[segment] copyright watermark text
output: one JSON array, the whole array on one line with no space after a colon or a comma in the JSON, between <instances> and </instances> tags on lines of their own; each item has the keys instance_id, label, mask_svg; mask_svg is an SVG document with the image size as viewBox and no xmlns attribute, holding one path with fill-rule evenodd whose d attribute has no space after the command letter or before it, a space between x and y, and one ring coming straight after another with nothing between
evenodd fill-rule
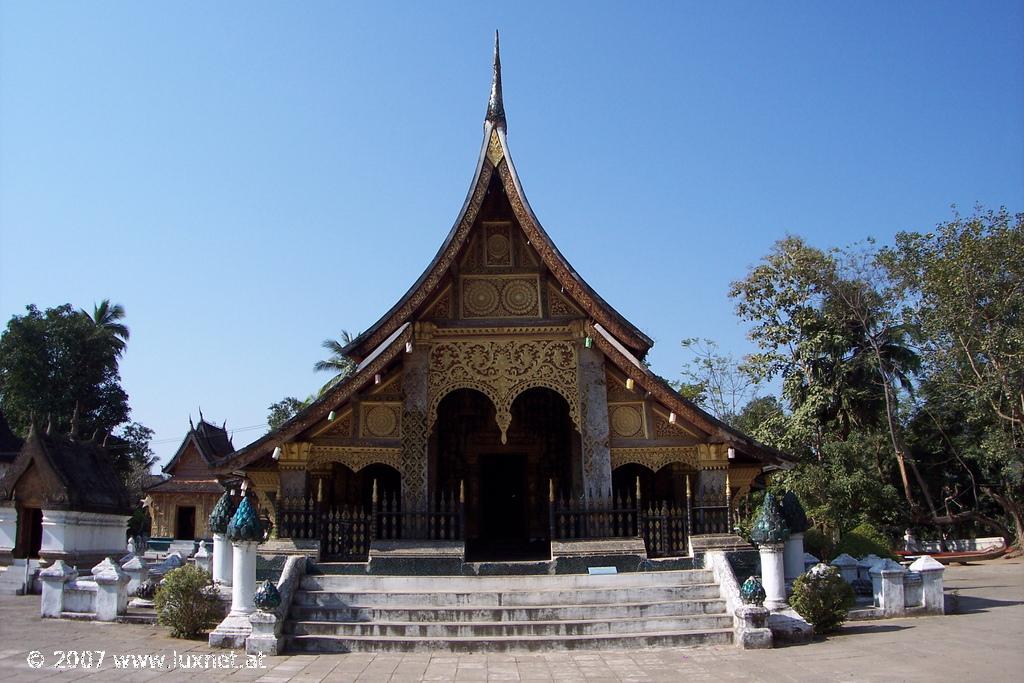
<instances>
[{"instance_id":1,"label":"copyright watermark text","mask_svg":"<svg viewBox=\"0 0 1024 683\"><path fill-rule=\"evenodd\" d=\"M104 650L56 650L51 652L31 651L26 657L27 664L31 669L80 670L98 670L102 669L131 670L191 670L262 669L266 668L264 654L248 655L236 653L197 653L193 652L149 653L109 653Z\"/></svg>"}]
</instances>

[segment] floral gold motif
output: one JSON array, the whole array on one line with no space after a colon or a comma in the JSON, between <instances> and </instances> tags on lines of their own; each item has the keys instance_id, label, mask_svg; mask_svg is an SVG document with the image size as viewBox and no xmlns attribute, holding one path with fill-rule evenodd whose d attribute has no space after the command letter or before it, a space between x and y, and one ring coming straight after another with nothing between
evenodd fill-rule
<instances>
[{"instance_id":1,"label":"floral gold motif","mask_svg":"<svg viewBox=\"0 0 1024 683\"><path fill-rule=\"evenodd\" d=\"M476 389L490 398L496 408L496 420L504 441L511 422L511 407L515 398L525 390L537 387L546 387L562 395L569 405L570 416L577 428L580 429L580 412L577 386L578 382L577 355L575 344L567 340L472 340L468 341L446 341L433 345L429 360L429 395L427 429L432 428L437 416L437 408L442 398L452 391L462 388Z\"/></svg>"}]
</instances>

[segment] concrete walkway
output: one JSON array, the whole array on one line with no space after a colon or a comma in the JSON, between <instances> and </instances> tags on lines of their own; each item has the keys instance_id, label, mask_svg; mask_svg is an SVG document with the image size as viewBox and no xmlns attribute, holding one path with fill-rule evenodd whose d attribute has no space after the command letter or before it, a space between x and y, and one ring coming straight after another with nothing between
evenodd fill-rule
<instances>
[{"instance_id":1,"label":"concrete walkway","mask_svg":"<svg viewBox=\"0 0 1024 683\"><path fill-rule=\"evenodd\" d=\"M611 652L575 652L513 655L371 654L284 656L253 663L257 668L247 668L244 654L210 650L204 642L173 640L157 627L39 619L39 597L0 597L0 680L10 681L193 680L245 680L271 683L329 681L690 681L1017 681L1024 666L1024 560L997 560L965 566L955 565L946 571L947 604L959 605L956 615L847 624L838 635L811 644L758 652L744 652L731 647ZM59 652L77 651L77 668L73 656L57 669ZM130 655L163 655L164 661L134 658ZM35 651L40 668L30 668L27 658ZM84 667L89 651L93 651L91 669Z\"/></svg>"}]
</instances>

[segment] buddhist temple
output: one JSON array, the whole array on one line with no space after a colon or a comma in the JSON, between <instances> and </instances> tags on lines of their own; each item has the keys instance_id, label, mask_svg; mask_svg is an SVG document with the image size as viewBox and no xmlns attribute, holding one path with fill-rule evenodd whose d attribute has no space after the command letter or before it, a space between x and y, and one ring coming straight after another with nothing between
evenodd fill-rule
<instances>
[{"instance_id":1,"label":"buddhist temple","mask_svg":"<svg viewBox=\"0 0 1024 683\"><path fill-rule=\"evenodd\" d=\"M318 542L323 559L364 560L373 542L448 541L463 545L468 559L550 558L552 543L593 538L642 537L649 556L688 555L690 536L730 532L733 508L765 468L780 464L780 455L720 421L680 395L643 362L654 342L593 290L559 250L531 208L512 158L502 91L500 55L495 41L492 84L484 121L482 143L468 193L453 226L422 273L401 299L344 349L357 369L288 421L246 447L228 453L203 450L192 433L168 468L183 468L187 458L207 467L205 477L248 478L278 537ZM155 512L155 530L168 535L174 512ZM176 473L171 482L150 492L159 509L158 495L185 478Z\"/></svg>"},{"instance_id":2,"label":"buddhist temple","mask_svg":"<svg viewBox=\"0 0 1024 683\"><path fill-rule=\"evenodd\" d=\"M224 490L210 469L216 461L233 452L235 448L226 430L226 424L217 426L206 421L200 412L200 423L196 425L190 420L190 427L176 453L164 467L163 472L168 478L146 488L145 504L150 516L150 537L163 539L192 540L211 537L206 524L210 513Z\"/></svg>"}]
</instances>

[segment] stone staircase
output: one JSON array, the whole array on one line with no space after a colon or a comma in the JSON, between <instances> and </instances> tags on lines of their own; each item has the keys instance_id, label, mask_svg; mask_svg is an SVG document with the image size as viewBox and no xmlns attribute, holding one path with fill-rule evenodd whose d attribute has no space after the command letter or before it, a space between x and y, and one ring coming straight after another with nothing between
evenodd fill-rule
<instances>
[{"instance_id":1,"label":"stone staircase","mask_svg":"<svg viewBox=\"0 0 1024 683\"><path fill-rule=\"evenodd\" d=\"M300 652L485 652L590 649L623 649L732 643L732 622L710 570L684 570L628 573L612 575L476 576L307 575L296 592L285 627L286 648Z\"/></svg>"}]
</instances>

